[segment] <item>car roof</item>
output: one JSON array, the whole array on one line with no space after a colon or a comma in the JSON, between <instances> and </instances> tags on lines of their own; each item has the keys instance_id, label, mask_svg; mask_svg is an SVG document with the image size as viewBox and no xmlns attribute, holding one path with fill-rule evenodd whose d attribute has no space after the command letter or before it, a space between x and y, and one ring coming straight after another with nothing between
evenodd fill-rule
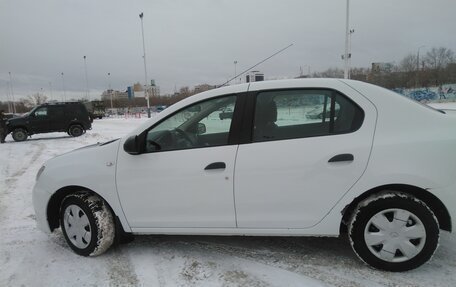
<instances>
[{"instance_id":1,"label":"car roof","mask_svg":"<svg viewBox=\"0 0 456 287\"><path fill-rule=\"evenodd\" d=\"M49 103L44 103L39 106L45 106L62 105L83 105L83 103L79 102L53 102Z\"/></svg>"}]
</instances>

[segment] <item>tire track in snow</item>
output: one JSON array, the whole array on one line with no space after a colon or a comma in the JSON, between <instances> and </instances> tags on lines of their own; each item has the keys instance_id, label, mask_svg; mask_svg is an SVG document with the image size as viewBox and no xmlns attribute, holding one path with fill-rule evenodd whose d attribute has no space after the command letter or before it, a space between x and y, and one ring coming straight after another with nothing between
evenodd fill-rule
<instances>
[{"instance_id":1,"label":"tire track in snow","mask_svg":"<svg viewBox=\"0 0 456 287\"><path fill-rule=\"evenodd\" d=\"M8 171L10 168L10 163L9 159L11 158L11 144L2 144L2 150L0 155L0 159L2 168L1 172L0 189L0 222L2 221L3 215L5 211L5 206L6 198L9 182L8 175ZM5 147L6 145L6 149L5 151Z\"/></svg>"},{"instance_id":2,"label":"tire track in snow","mask_svg":"<svg viewBox=\"0 0 456 287\"><path fill-rule=\"evenodd\" d=\"M30 217L31 219L30 209L29 211L31 196L30 191L33 186L33 182L27 179L24 179L24 176L29 176L30 172L36 167L35 163L43 153L45 146L43 143L35 143L31 144L17 144L17 146L11 146L8 157L16 158L20 159L25 158L22 160L8 161L9 164L6 171L5 186L4 196L1 200L9 204L2 209L6 210L2 215L2 219L8 220L9 216L8 211L9 209L14 210L21 211L20 214L24 215L25 218ZM28 148L24 156L17 155L19 149L23 149ZM25 200L24 202L24 197L29 197ZM9 192L14 190L16 192Z\"/></svg>"},{"instance_id":3,"label":"tire track in snow","mask_svg":"<svg viewBox=\"0 0 456 287\"><path fill-rule=\"evenodd\" d=\"M111 253L109 257L108 266L109 286L139 286L139 281L133 267L128 254L123 253L120 248L114 248Z\"/></svg>"},{"instance_id":4,"label":"tire track in snow","mask_svg":"<svg viewBox=\"0 0 456 287\"><path fill-rule=\"evenodd\" d=\"M40 143L32 145L35 150L28 150L24 156L25 159L31 158L28 160L22 160L22 165L14 171L10 171L11 168L10 163L12 161L8 161L8 166L5 173L5 180L7 184L6 186L9 188L11 184L17 182L21 176L25 174L33 165L42 154L45 147L43 143ZM8 157L12 157L11 151L11 147L9 151Z\"/></svg>"}]
</instances>

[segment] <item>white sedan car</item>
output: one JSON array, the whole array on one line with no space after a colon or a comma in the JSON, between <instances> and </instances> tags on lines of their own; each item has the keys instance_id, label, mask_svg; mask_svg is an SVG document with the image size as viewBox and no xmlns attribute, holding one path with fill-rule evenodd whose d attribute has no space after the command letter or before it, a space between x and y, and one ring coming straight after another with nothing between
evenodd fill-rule
<instances>
[{"instance_id":1,"label":"white sedan car","mask_svg":"<svg viewBox=\"0 0 456 287\"><path fill-rule=\"evenodd\" d=\"M131 234L181 234L282 236L336 236L348 231L352 247L361 260L378 269L400 271L416 268L429 260L437 248L440 229L450 231L456 226L456 117L412 101L388 90L362 82L333 79L298 79L292 80L257 82L216 89L190 97L168 108L122 139L85 147L49 160L39 171L33 193L35 211L39 227L46 232L61 228L68 244L78 255L91 256L102 254L118 239ZM220 113L231 109L232 115L221 120ZM320 117L307 116L321 110Z\"/></svg>"}]
</instances>

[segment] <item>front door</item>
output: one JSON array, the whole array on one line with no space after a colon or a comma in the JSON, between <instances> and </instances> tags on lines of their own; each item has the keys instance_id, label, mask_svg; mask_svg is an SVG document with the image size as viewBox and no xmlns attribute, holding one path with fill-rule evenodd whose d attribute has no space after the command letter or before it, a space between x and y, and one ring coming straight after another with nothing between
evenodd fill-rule
<instances>
[{"instance_id":1,"label":"front door","mask_svg":"<svg viewBox=\"0 0 456 287\"><path fill-rule=\"evenodd\" d=\"M221 119L219 115L226 107L235 110L237 96L227 96L204 101L179 111L142 133L144 140L143 153L136 155L130 155L120 148L117 165L117 187L123 210L130 225L137 233L146 228L178 228L207 227L218 228L235 227L235 217L233 193L233 184L234 168L237 145L229 143L231 124L231 117Z\"/></svg>"},{"instance_id":2,"label":"front door","mask_svg":"<svg viewBox=\"0 0 456 287\"><path fill-rule=\"evenodd\" d=\"M334 90L316 89L296 89L288 90L260 92L256 97L256 103L252 139L252 143L240 145L236 162L235 179L235 193L238 228L309 228L319 223L337 202L359 179L367 165L372 143L375 120L375 109L365 98L357 94L357 104Z\"/></svg>"},{"instance_id":3,"label":"front door","mask_svg":"<svg viewBox=\"0 0 456 287\"><path fill-rule=\"evenodd\" d=\"M32 133L38 133L49 132L50 124L49 115L49 111L48 107L40 107L31 114L28 119L29 121L29 125Z\"/></svg>"}]
</instances>

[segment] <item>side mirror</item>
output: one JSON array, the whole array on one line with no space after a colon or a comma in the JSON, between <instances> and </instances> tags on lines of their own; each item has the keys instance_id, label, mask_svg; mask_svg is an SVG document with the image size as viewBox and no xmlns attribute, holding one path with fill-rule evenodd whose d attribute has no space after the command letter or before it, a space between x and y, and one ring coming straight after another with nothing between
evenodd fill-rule
<instances>
[{"instance_id":1,"label":"side mirror","mask_svg":"<svg viewBox=\"0 0 456 287\"><path fill-rule=\"evenodd\" d=\"M206 127L204 123L198 123L197 128L197 134L200 135L206 133Z\"/></svg>"},{"instance_id":2,"label":"side mirror","mask_svg":"<svg viewBox=\"0 0 456 287\"><path fill-rule=\"evenodd\" d=\"M124 143L123 147L125 152L132 155L136 155L140 154L140 150L139 145L138 136L134 135L127 138L127 139Z\"/></svg>"}]
</instances>

